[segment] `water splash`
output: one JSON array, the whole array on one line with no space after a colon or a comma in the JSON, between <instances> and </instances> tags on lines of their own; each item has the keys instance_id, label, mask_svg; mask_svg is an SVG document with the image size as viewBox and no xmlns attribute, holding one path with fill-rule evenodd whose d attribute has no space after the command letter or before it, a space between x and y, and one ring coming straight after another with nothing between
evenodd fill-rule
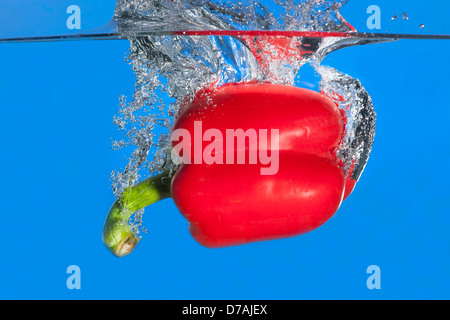
<instances>
[{"instance_id":1,"label":"water splash","mask_svg":"<svg viewBox=\"0 0 450 320\"><path fill-rule=\"evenodd\" d=\"M319 65L315 68L321 76L320 87L320 91L338 104L341 109L345 112L346 122L346 132L337 154L343 163L345 171L349 171L353 165L352 178L358 181L369 159L373 144L375 135L375 126L376 116L371 98L360 82L360 81L333 68Z\"/></svg>"},{"instance_id":2,"label":"water splash","mask_svg":"<svg viewBox=\"0 0 450 320\"><path fill-rule=\"evenodd\" d=\"M141 29L166 31L174 30L273 30L296 31L300 30L331 31L348 31L349 27L338 11L349 0L242 0L238 1L220 0L184 0L180 1L160 0L118 0L115 13L115 17L122 29L137 30Z\"/></svg>"},{"instance_id":3,"label":"water splash","mask_svg":"<svg viewBox=\"0 0 450 320\"><path fill-rule=\"evenodd\" d=\"M199 89L213 85L218 86L230 82L266 81L288 85L293 85L301 67L308 62L312 63L321 77L320 90L340 105L347 117L346 135L337 153L348 171L353 164L353 177L359 179L369 156L375 132L375 114L370 97L359 81L332 68L322 66L321 62L328 53L343 47L359 44L361 40L338 38L317 38L253 36L205 36L155 35L146 37L130 37L128 61L136 75L135 92L131 98L121 97L119 113L114 118L114 122L124 135L123 139L113 141L112 149L128 151L128 162L122 170L113 172L111 176L114 194L119 197L123 190L143 179L167 169L176 170L176 165L172 163L171 154L170 134L176 114L181 103L192 98ZM268 1L242 0L238 2L217 0L209 1L198 0L172 1L118 0L115 16L123 30L141 30L147 28L155 30L268 30L305 31L350 31L354 29L340 16L339 10L346 0L273 0L269 11ZM133 216L136 233L142 230L142 212Z\"/></svg>"}]
</instances>

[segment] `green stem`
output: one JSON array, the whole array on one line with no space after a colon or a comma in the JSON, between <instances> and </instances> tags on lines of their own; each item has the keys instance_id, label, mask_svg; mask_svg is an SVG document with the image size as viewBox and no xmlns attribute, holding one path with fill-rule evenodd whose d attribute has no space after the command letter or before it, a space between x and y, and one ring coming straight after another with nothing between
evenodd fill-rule
<instances>
[{"instance_id":1,"label":"green stem","mask_svg":"<svg viewBox=\"0 0 450 320\"><path fill-rule=\"evenodd\" d=\"M148 206L156 202L167 198L171 196L170 187L172 174L168 171L142 181L136 185L125 190L121 198L117 199L110 209L104 225L102 237L104 243L113 254L118 257L122 257L132 252L139 240L133 231L133 229L128 221L132 214L139 210Z\"/></svg>"}]
</instances>

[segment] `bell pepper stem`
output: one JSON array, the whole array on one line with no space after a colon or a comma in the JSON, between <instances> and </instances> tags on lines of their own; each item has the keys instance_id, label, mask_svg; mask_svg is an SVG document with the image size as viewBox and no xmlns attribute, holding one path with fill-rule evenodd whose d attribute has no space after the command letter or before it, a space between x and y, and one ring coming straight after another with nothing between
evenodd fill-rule
<instances>
[{"instance_id":1,"label":"bell pepper stem","mask_svg":"<svg viewBox=\"0 0 450 320\"><path fill-rule=\"evenodd\" d=\"M169 170L157 175L149 178L125 190L121 196L114 203L110 209L103 228L102 239L107 248L117 257L122 257L131 253L139 242L139 240L128 221L131 216L137 211L146 207L156 202L171 197L170 189L172 174Z\"/></svg>"}]
</instances>

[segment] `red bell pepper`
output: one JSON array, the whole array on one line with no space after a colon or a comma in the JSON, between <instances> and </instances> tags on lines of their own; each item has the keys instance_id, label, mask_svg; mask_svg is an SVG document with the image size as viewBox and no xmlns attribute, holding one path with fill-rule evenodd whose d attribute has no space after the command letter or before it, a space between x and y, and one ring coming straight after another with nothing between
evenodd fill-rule
<instances>
[{"instance_id":1,"label":"red bell pepper","mask_svg":"<svg viewBox=\"0 0 450 320\"><path fill-rule=\"evenodd\" d=\"M189 134L192 138L189 145L180 134L173 138L173 146L182 161L173 177L168 172L151 178L124 193L124 197L118 200L111 209L103 233L105 243L118 257L129 253L137 243L136 237L126 222L132 212L153 202L171 196L180 211L190 223L190 233L199 243L208 247L219 247L296 236L317 228L322 225L334 215L344 198L350 194L356 182L342 167L336 153L345 131L345 123L343 115L335 103L320 93L294 87L269 84L238 84L202 91L189 103L182 107L174 125L173 132ZM249 133L245 144L239 144L237 140L227 141L229 131ZM252 141L250 133L266 133L257 137L258 141ZM267 137L265 143L255 143ZM178 148L183 143L190 148ZM241 155L247 162L238 161ZM270 155L273 163L266 162ZM206 136L207 131L215 134Z\"/></svg>"}]
</instances>

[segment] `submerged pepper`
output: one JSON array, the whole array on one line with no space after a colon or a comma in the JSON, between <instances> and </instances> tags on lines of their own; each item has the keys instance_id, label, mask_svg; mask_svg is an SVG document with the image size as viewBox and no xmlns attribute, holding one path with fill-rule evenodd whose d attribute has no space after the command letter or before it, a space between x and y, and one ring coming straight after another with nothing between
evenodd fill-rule
<instances>
[{"instance_id":1,"label":"submerged pepper","mask_svg":"<svg viewBox=\"0 0 450 320\"><path fill-rule=\"evenodd\" d=\"M172 145L176 158L181 162L174 174L167 172L151 178L125 192L123 197L114 204L106 221L103 236L104 242L116 256L122 256L131 252L138 241L127 221L133 212L161 199L172 197L180 212L190 223L189 229L194 239L204 246L213 248L295 236L314 230L330 219L353 189L356 182L344 169L336 154L345 132L345 119L337 105L324 95L313 91L289 86L266 84L232 84L199 92L193 100L181 107L172 132Z\"/></svg>"}]
</instances>

